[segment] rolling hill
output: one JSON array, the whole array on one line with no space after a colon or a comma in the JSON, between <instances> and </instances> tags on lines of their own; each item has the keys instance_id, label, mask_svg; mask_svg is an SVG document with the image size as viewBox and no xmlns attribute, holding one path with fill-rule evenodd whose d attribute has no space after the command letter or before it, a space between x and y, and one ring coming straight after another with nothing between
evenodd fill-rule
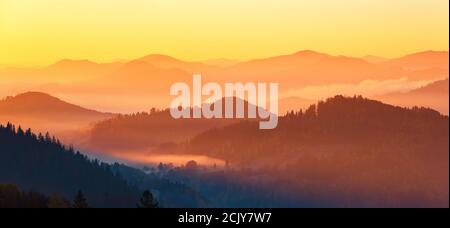
<instances>
[{"instance_id":1,"label":"rolling hill","mask_svg":"<svg viewBox=\"0 0 450 228\"><path fill-rule=\"evenodd\" d=\"M146 94L152 94L156 96L168 96L171 85L177 82L188 82L192 81L192 75L178 68L165 68L156 66L144 60L136 60L127 63L111 74L105 76L103 85L115 88L117 93Z\"/></svg>"},{"instance_id":2,"label":"rolling hill","mask_svg":"<svg viewBox=\"0 0 450 228\"><path fill-rule=\"evenodd\" d=\"M144 190L151 190L158 193L158 200L161 207L197 207L204 206L204 199L196 192L182 184L171 182L163 178L157 178L147 175L140 170L116 163L112 165L91 159L69 147L63 145L56 139L48 135L37 135L29 130L25 131L11 124L0 125L0 185L4 183L12 183L27 191L36 191L47 194L59 194L68 199L72 199L79 190L83 191L90 206L95 207L119 208L123 207L130 208L135 206Z\"/></svg>"},{"instance_id":3,"label":"rolling hill","mask_svg":"<svg viewBox=\"0 0 450 228\"><path fill-rule=\"evenodd\" d=\"M92 206L101 207L134 207L133 203L139 198L139 193L138 189L129 186L125 180L113 174L107 164L103 164L96 161L90 161L86 157L75 151L62 145L57 141L49 136L36 135L29 131L24 131L18 127L17 129L12 125L8 124L7 126L0 125L0 183L15 183L24 189L37 191L48 194L58 193L69 199L73 197L78 190L82 189L89 199Z\"/></svg>"},{"instance_id":4,"label":"rolling hill","mask_svg":"<svg viewBox=\"0 0 450 228\"><path fill-rule=\"evenodd\" d=\"M426 51L412 54L399 58L390 60L383 63L384 64L392 66L397 66L412 70L416 69L431 68L440 68L448 70L449 66L449 53L446 51Z\"/></svg>"},{"instance_id":5,"label":"rolling hill","mask_svg":"<svg viewBox=\"0 0 450 228\"><path fill-rule=\"evenodd\" d=\"M127 115L122 115L96 123L83 137L88 139L78 146L87 150L112 155L119 155L126 160L127 154L137 153L140 154L153 153L170 153L172 149L176 148L176 144L184 142L197 135L208 130L225 126L242 121L239 119L227 119L223 118L219 119L207 119L203 118L199 119L175 119L171 116L169 108L164 110L153 110L149 113L144 112ZM244 105L245 117L247 118L249 103L246 101L242 101ZM221 99L222 107L222 115L225 115L225 98ZM256 109L255 104L250 106ZM235 103L238 98L233 98Z\"/></svg>"},{"instance_id":6,"label":"rolling hill","mask_svg":"<svg viewBox=\"0 0 450 228\"><path fill-rule=\"evenodd\" d=\"M280 82L280 91L284 91L297 88L316 85L339 84L356 84L368 80L376 80L380 81L405 77L416 80L433 80L445 77L448 73L448 66L444 65L448 58L448 52L434 52L414 54L400 59L388 60L377 62L372 62L362 58L357 58L342 56L334 56L307 50L298 52L290 55L285 55L247 61L229 67L218 73L218 78L225 78L231 81L237 81L245 79L249 81ZM416 59L423 59L421 66L417 67L420 60Z\"/></svg>"},{"instance_id":7,"label":"rolling hill","mask_svg":"<svg viewBox=\"0 0 450 228\"><path fill-rule=\"evenodd\" d=\"M359 97L351 98L337 96L301 112L292 113L280 119L278 128L271 131L259 131L256 122L245 122L207 131L190 140L184 154L199 154L225 160L233 167L247 167L248 169L265 170L270 176L279 178L276 184L277 188L290 190L293 195L301 195L309 199L321 199L330 204L364 207L448 207L449 129L449 118L433 110L422 108L409 109L392 106Z\"/></svg>"},{"instance_id":8,"label":"rolling hill","mask_svg":"<svg viewBox=\"0 0 450 228\"><path fill-rule=\"evenodd\" d=\"M25 91L42 91L49 94L60 94L71 95L78 98L82 95L93 97L97 100L104 100L104 105L97 107L120 112L131 112L125 107L121 110L114 102L132 99L127 105L134 111L149 107L167 108L173 98L168 93L170 86L177 82L183 82L191 84L193 73L202 73L204 82L216 82L221 84L229 82L280 82L280 93L299 90L307 87L337 85L356 85L368 81L380 82L405 78L411 81L431 81L448 77L448 52L435 52L431 51L413 54L395 59L359 58L331 55L307 50L285 55L275 56L228 64L219 67L208 63L185 61L163 55L150 55L124 62L104 63L100 64L85 60L78 61L72 60L64 60L42 69L6 69L0 70L0 87L4 91L3 95ZM314 100L330 96L307 97ZM108 95L112 99L105 99ZM96 104L83 104L92 106ZM291 96L303 96L298 94Z\"/></svg>"},{"instance_id":9,"label":"rolling hill","mask_svg":"<svg viewBox=\"0 0 450 228\"><path fill-rule=\"evenodd\" d=\"M90 110L68 103L44 93L36 92L28 92L12 97L8 97L0 101L0 123L12 122L20 125L26 128L32 128L39 131L56 133L58 132L77 129L85 127L91 123L113 117L113 114L97 112L97 111Z\"/></svg>"},{"instance_id":10,"label":"rolling hill","mask_svg":"<svg viewBox=\"0 0 450 228\"><path fill-rule=\"evenodd\" d=\"M408 92L402 93L393 93L375 97L375 99L380 100L386 103L406 107L412 107L416 106L421 107L428 107L439 111L443 114L448 115L449 113L449 79L440 80L423 87Z\"/></svg>"},{"instance_id":11,"label":"rolling hill","mask_svg":"<svg viewBox=\"0 0 450 228\"><path fill-rule=\"evenodd\" d=\"M179 69L190 73L191 74L206 72L217 69L217 67L209 65L204 63L198 62L193 62L183 61L169 56L156 54L152 54L154 55L150 55L137 59L137 61L141 61L146 62L160 68L169 69Z\"/></svg>"},{"instance_id":12,"label":"rolling hill","mask_svg":"<svg viewBox=\"0 0 450 228\"><path fill-rule=\"evenodd\" d=\"M45 67L27 68L16 67L0 69L0 79L5 82L13 82L17 83L20 82L35 83L43 85L49 83L70 83L93 82L98 80L102 76L113 72L119 68L122 64L121 62L99 63L87 60L80 60L64 59Z\"/></svg>"}]
</instances>

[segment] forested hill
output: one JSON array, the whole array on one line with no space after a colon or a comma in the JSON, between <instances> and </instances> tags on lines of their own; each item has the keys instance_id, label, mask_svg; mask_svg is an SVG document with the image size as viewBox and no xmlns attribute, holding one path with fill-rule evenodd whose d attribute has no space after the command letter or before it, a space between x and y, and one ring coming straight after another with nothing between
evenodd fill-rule
<instances>
[{"instance_id":1,"label":"forested hill","mask_svg":"<svg viewBox=\"0 0 450 228\"><path fill-rule=\"evenodd\" d=\"M449 165L449 118L433 110L420 108L408 109L396 107L359 97L349 98L337 96L301 112L291 113L281 119L277 128L269 131L258 130L258 123L253 122L241 123L219 129L211 130L198 136L189 143L187 154L197 153L228 160L231 167L242 166L265 170L280 179L274 186L280 189L290 189L293 194L303 194L309 199L318 198L328 204L379 207L448 207ZM390 202L387 198L395 199Z\"/></svg>"},{"instance_id":2,"label":"forested hill","mask_svg":"<svg viewBox=\"0 0 450 228\"><path fill-rule=\"evenodd\" d=\"M65 147L55 139L49 136L35 135L30 130L24 131L20 128L16 129L13 125L9 124L6 126L0 126L0 183L14 183L25 189L36 191L48 194L58 193L71 200L79 189L84 192L90 204L95 207L134 207L140 196L140 192L135 188L131 187L120 177L112 172L110 166L96 161L91 161L86 157L70 148Z\"/></svg>"},{"instance_id":3,"label":"forested hill","mask_svg":"<svg viewBox=\"0 0 450 228\"><path fill-rule=\"evenodd\" d=\"M350 98L341 96L336 96L311 107L304 111L292 112L281 118L276 129L268 131L260 131L256 122L244 122L219 129L213 129L199 135L189 142L191 152L205 154L224 159L237 161L242 160L250 160L275 156L280 153L294 153L306 146L357 145L365 147L369 150L375 147L388 144L393 146L404 145L404 150L420 143L420 147L412 147L416 150L420 148L435 154L448 146L448 129L449 119L438 112L430 109L422 108L407 109L384 104L380 102L359 97Z\"/></svg>"},{"instance_id":4,"label":"forested hill","mask_svg":"<svg viewBox=\"0 0 450 228\"><path fill-rule=\"evenodd\" d=\"M128 115L123 115L97 123L93 127L89 132L88 139L84 144L80 146L89 150L94 151L110 152L119 151L141 150L176 143L183 142L196 135L209 129L228 125L237 122L232 119L174 119L170 114L170 109L159 111L153 110L149 113L140 113Z\"/></svg>"}]
</instances>

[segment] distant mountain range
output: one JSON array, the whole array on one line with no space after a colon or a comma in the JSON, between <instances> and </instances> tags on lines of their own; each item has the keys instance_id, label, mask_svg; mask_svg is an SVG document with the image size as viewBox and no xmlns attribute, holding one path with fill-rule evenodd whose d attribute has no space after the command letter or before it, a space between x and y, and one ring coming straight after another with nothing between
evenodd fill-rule
<instances>
[{"instance_id":1,"label":"distant mountain range","mask_svg":"<svg viewBox=\"0 0 450 228\"><path fill-rule=\"evenodd\" d=\"M169 56L163 55L158 55L154 54L152 55L148 55L137 60L140 61L146 62L158 67L167 69L171 69L175 68L183 70L188 72L192 74L193 73L198 72L196 73L201 73L202 71L206 71L218 68L215 66L208 65L204 63L200 62L193 62L183 61Z\"/></svg>"},{"instance_id":2,"label":"distant mountain range","mask_svg":"<svg viewBox=\"0 0 450 228\"><path fill-rule=\"evenodd\" d=\"M448 69L449 63L449 53L444 51L427 51L408 55L400 58L388 60L383 62L384 66L385 65L400 67L405 68L410 70L414 70L431 68L435 68Z\"/></svg>"},{"instance_id":3,"label":"distant mountain range","mask_svg":"<svg viewBox=\"0 0 450 228\"><path fill-rule=\"evenodd\" d=\"M203 74L205 82L280 82L280 91L303 88L307 86L332 84L359 83L366 80L385 80L406 77L412 80L433 80L448 77L448 52L440 52L430 51L412 54L396 59L384 59L380 57L370 57L358 58L342 56L334 56L307 50L288 55L278 56L241 62L232 61L224 64L214 64L214 61L194 62L185 61L163 55L151 55L125 62L104 63L100 64L84 60L79 61L69 60L64 60L42 69L6 69L0 70L0 80L7 82L25 82L47 85L47 93L53 94L55 89L48 85L54 83L64 84L69 82L71 87L66 89L75 93L73 84L81 92L93 86L99 91L103 91L114 94L123 93L166 97L171 85L176 82L190 82L192 74Z\"/></svg>"},{"instance_id":4,"label":"distant mountain range","mask_svg":"<svg viewBox=\"0 0 450 228\"><path fill-rule=\"evenodd\" d=\"M226 59L221 58L223 59L214 59L203 61L204 64L212 66L221 67L229 67L237 64L241 61L236 60Z\"/></svg>"},{"instance_id":5,"label":"distant mountain range","mask_svg":"<svg viewBox=\"0 0 450 228\"><path fill-rule=\"evenodd\" d=\"M369 55L362 58L364 59L364 60L370 63L374 63L376 64L384 62L389 60L389 59L377 56Z\"/></svg>"},{"instance_id":6,"label":"distant mountain range","mask_svg":"<svg viewBox=\"0 0 450 228\"><path fill-rule=\"evenodd\" d=\"M102 64L97 63L87 60L74 60L66 59L53 64L46 68L42 70L43 74L53 75L55 77L62 77L58 80L63 80L63 78L68 77L69 79L78 78L83 78L86 76L91 76L107 74L112 72L118 69L123 63L119 62L108 63Z\"/></svg>"},{"instance_id":7,"label":"distant mountain range","mask_svg":"<svg viewBox=\"0 0 450 228\"><path fill-rule=\"evenodd\" d=\"M233 80L244 79L252 81L277 81L281 83L282 90L296 88L313 85L342 83L358 83L368 79L375 80L397 79L403 77L419 80L443 78L448 74L448 52L429 52L419 53L387 61L383 61L379 63L372 63L360 58L356 58L341 56L333 56L312 51L302 51L291 55L279 56L240 63L225 70L219 78L228 76ZM421 61L424 64L418 65Z\"/></svg>"}]
</instances>

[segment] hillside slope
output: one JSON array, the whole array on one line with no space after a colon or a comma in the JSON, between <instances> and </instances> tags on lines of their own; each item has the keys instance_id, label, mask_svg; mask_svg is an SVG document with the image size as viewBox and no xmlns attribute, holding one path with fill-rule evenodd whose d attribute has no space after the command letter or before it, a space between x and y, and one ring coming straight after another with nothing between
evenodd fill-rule
<instances>
[{"instance_id":1,"label":"hillside slope","mask_svg":"<svg viewBox=\"0 0 450 228\"><path fill-rule=\"evenodd\" d=\"M52 133L76 129L86 126L91 123L113 117L115 115L108 113L103 113L92 110L86 109L76 105L70 104L57 98L44 93L36 92L28 92L12 97L8 97L0 101L0 123L6 124L9 121L27 128L37 129L39 131L44 132L48 131Z\"/></svg>"},{"instance_id":2,"label":"hillside slope","mask_svg":"<svg viewBox=\"0 0 450 228\"><path fill-rule=\"evenodd\" d=\"M449 118L429 109L409 109L396 107L358 97L352 98L337 96L301 112L293 113L281 118L277 129L270 131L260 131L256 122L247 122L205 132L190 141L184 153L205 155L226 160L231 167L245 167L264 170L279 178L278 188L293 189L291 194L304 194L310 198L325 199L331 204L352 206L407 207L411 206L424 207L433 206L448 207L449 131Z\"/></svg>"},{"instance_id":3,"label":"hillside slope","mask_svg":"<svg viewBox=\"0 0 450 228\"><path fill-rule=\"evenodd\" d=\"M406 107L412 107L416 106L421 107L428 107L436 110L448 116L449 112L449 79L437 81L425 86L408 92L402 93L392 93L376 97L374 98L389 104L401 106Z\"/></svg>"}]
</instances>

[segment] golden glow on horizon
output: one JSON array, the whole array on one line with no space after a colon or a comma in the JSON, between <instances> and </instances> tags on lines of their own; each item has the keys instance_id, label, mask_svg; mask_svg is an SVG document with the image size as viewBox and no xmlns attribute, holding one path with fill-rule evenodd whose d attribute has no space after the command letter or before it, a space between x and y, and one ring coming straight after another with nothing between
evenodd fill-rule
<instances>
[{"instance_id":1,"label":"golden glow on horizon","mask_svg":"<svg viewBox=\"0 0 450 228\"><path fill-rule=\"evenodd\" d=\"M154 53L165 54L188 60L202 60L215 58L246 59L290 53L304 49L309 49L334 54L354 56L363 56L369 54L390 57L395 57L419 51L430 50L448 50L449 30L449 0L443 0L246 0L64 0L0 0L0 64L29 65L45 65L64 58L81 59L89 59L102 62L118 59L131 59Z\"/></svg>"}]
</instances>

